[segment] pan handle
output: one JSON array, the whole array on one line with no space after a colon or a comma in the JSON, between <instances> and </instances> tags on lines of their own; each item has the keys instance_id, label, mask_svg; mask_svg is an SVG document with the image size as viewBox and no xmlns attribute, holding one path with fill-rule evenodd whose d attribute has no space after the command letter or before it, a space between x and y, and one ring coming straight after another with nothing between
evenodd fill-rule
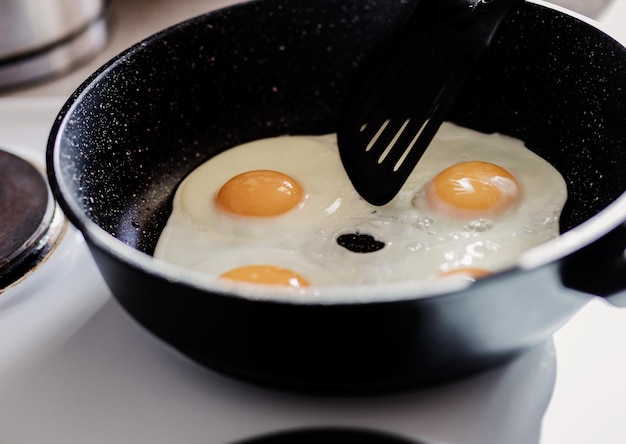
<instances>
[{"instance_id":1,"label":"pan handle","mask_svg":"<svg viewBox=\"0 0 626 444\"><path fill-rule=\"evenodd\" d=\"M560 269L561 280L564 285L571 289L603 297L616 306L626 307L626 224L621 224L601 238L563 259Z\"/></svg>"}]
</instances>

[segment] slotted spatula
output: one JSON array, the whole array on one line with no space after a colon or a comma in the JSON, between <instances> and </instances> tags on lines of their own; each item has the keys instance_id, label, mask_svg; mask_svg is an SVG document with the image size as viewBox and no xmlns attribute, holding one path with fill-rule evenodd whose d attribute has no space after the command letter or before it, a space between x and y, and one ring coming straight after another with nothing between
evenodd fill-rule
<instances>
[{"instance_id":1,"label":"slotted spatula","mask_svg":"<svg viewBox=\"0 0 626 444\"><path fill-rule=\"evenodd\" d=\"M344 167L357 192L367 201L375 205L387 204L397 194L416 165L445 118L464 80L478 59L488 47L502 19L523 0L420 0L380 58L350 95L342 112L337 131L339 150Z\"/></svg>"}]
</instances>

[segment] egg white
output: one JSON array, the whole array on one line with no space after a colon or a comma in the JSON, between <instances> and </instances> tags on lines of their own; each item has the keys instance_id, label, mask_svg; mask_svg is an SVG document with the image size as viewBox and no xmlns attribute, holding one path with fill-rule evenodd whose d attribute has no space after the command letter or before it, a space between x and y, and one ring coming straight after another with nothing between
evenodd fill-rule
<instances>
[{"instance_id":1,"label":"egg white","mask_svg":"<svg viewBox=\"0 0 626 444\"><path fill-rule=\"evenodd\" d=\"M349 185L349 181L340 164L337 152L328 140L329 136L313 138L309 137L294 136L263 139L244 144L225 151L197 168L181 183L173 204L195 224L211 232L228 238L282 236L288 231L330 214L341 204L340 191ZM230 215L219 209L213 200L220 188L233 177L243 172L262 169L273 170L286 174L297 181L303 189L304 197L296 208L280 216L252 218Z\"/></svg>"},{"instance_id":2,"label":"egg white","mask_svg":"<svg viewBox=\"0 0 626 444\"><path fill-rule=\"evenodd\" d=\"M210 256L206 256L189 268L193 270L218 276L231 270L242 266L242 258L246 258L243 265L271 265L286 268L304 277L310 282L314 282L318 285L332 286L341 284L339 278L326 267L321 266L315 261L308 260L305 256L293 250L270 247L257 247L246 245L241 245L228 249L223 249Z\"/></svg>"},{"instance_id":3,"label":"egg white","mask_svg":"<svg viewBox=\"0 0 626 444\"><path fill-rule=\"evenodd\" d=\"M172 215L157 245L155 256L167 261L215 275L246 264L265 263L293 269L315 286L380 284L437 278L441 273L463 267L476 267L495 272L512 266L523 251L558 236L558 219L567 196L566 184L558 171L515 139L497 134L484 134L445 122L397 197L388 204L380 207L372 207L356 193L345 174L338 155L335 135L284 137L261 140L235 147L206 162L186 178L177 191ZM510 210L495 218L457 218L435 212L426 203L424 194L428 183L442 170L456 163L475 160L490 162L509 170L516 178L522 191L520 199ZM280 171L296 179L304 188L306 196L301 206L278 218L233 218L217 210L212 200L219 187L236 174L253 169L270 169ZM385 248L371 253L355 253L337 245L337 236L349 233L368 234L385 243Z\"/></svg>"}]
</instances>

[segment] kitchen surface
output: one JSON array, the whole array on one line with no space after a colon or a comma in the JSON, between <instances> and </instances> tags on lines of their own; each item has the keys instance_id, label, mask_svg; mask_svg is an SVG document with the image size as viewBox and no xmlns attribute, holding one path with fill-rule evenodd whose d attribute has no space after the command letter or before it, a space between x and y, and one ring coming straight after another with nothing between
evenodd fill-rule
<instances>
[{"instance_id":1,"label":"kitchen surface","mask_svg":"<svg viewBox=\"0 0 626 444\"><path fill-rule=\"evenodd\" d=\"M69 225L54 252L19 283L0 294L0 444L66 443L197 443L228 444L272 432L309 427L356 427L386 432L430 444L623 444L626 440L626 354L623 343L626 333L626 311L595 298L547 342L505 365L462 380L427 389L378 396L348 397L314 397L256 386L204 369L160 342L136 324L111 297L90 256L79 232ZM231 0L111 0L106 17L106 44L71 69L37 82L0 89L0 146L42 167L49 127L67 97L99 66L134 43L166 27L201 13L235 3ZM561 0L553 2L594 18L602 29L626 45L626 1Z\"/></svg>"}]
</instances>

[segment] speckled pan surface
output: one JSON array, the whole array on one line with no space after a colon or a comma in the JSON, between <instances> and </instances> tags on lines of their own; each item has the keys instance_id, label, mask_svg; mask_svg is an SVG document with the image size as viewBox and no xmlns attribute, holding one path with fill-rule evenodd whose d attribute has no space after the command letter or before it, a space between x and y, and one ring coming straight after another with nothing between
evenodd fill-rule
<instances>
[{"instance_id":1,"label":"speckled pan surface","mask_svg":"<svg viewBox=\"0 0 626 444\"><path fill-rule=\"evenodd\" d=\"M142 250L150 251L155 241L153 228L163 222L145 218L145 214L161 210L173 186L193 167L222 149L251 139L285 133L319 133L333 130L338 111L358 68L410 6L403 1L329 2L298 3L297 7L287 2L271 1L232 8L168 30L129 51L100 73L81 95L81 101L72 112L78 117L64 127L81 154L64 168L74 168L81 180L110 191L117 190L119 177L124 177L124 188L116 192L102 192L99 197L110 201L112 214L90 213L98 223L124 237L136 238ZM524 138L539 154L553 162L568 180L572 198L563 218L563 230L570 229L601 210L623 192L626 173L617 161L626 138L619 125L626 110L620 85L626 66L620 45L599 34L587 32L590 25L561 17L559 12L546 13L531 3L508 19L494 47L469 81L452 120L486 131L498 131ZM137 217L129 219L114 211L120 198L130 199L129 205L136 207ZM108 162L91 162L105 150ZM134 197L124 191L134 190Z\"/></svg>"},{"instance_id":2,"label":"speckled pan surface","mask_svg":"<svg viewBox=\"0 0 626 444\"><path fill-rule=\"evenodd\" d=\"M266 302L237 297L218 288L206 290L182 281L152 263L148 257L121 247L121 242L149 255L168 216L171 196L180 180L196 166L221 151L241 142L281 134L319 134L332 132L351 84L411 7L411 2L398 0L312 0L294 1L262 0L207 14L165 31L128 50L90 77L66 104L52 130L47 158L52 188L69 218L82 230L105 277L117 299L146 328L196 360L224 372L266 383L298 388L359 390L434 383L494 365L541 341L570 317L588 299L563 291L564 282L575 288L595 286L579 269L580 261L606 262L581 247L579 253L536 269L514 270L484 280L464 290L433 297L407 298L376 303L316 305ZM496 131L523 139L531 149L555 165L567 180L570 197L562 218L563 233L602 213L612 203L621 199L626 187L626 128L624 121L626 102L626 49L588 24L539 3L528 2L505 19L495 43L468 80L450 120L486 132ZM603 255L607 245L624 249L624 212L606 226L618 229L597 246ZM626 287L617 270L607 269L609 292Z\"/></svg>"}]
</instances>

